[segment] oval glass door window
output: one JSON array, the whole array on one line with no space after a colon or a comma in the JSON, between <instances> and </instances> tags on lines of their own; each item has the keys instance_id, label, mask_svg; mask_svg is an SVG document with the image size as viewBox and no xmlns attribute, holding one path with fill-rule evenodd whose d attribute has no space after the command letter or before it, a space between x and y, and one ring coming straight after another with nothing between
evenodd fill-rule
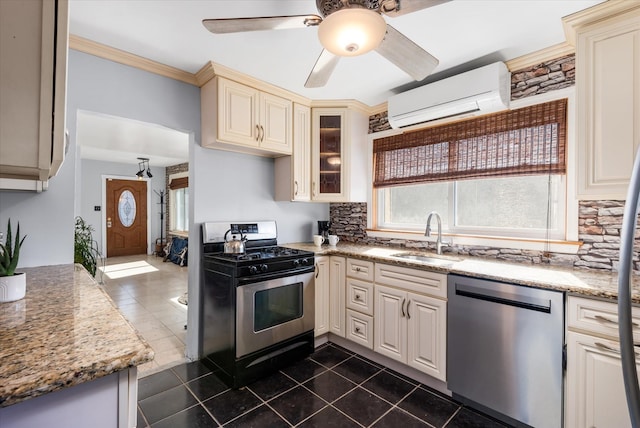
<instances>
[{"instance_id":1,"label":"oval glass door window","mask_svg":"<svg viewBox=\"0 0 640 428\"><path fill-rule=\"evenodd\" d=\"M128 227L132 226L135 220L136 214L136 202L133 194L128 190L124 190L121 194L118 201L118 209L119 219L121 223L124 227Z\"/></svg>"}]
</instances>

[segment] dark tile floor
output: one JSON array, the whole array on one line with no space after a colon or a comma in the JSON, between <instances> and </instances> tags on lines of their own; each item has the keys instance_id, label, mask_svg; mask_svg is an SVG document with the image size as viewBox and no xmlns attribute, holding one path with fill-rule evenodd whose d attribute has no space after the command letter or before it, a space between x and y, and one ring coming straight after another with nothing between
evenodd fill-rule
<instances>
[{"instance_id":1,"label":"dark tile floor","mask_svg":"<svg viewBox=\"0 0 640 428\"><path fill-rule=\"evenodd\" d=\"M228 427L361 427L392 428L428 427L465 428L506 427L494 420L480 414L423 385L383 367L334 344L325 344L314 352L310 357L239 390L230 390L201 362L183 364L143 378L139 381L138 402L138 427L169 427L173 428Z\"/></svg>"}]
</instances>

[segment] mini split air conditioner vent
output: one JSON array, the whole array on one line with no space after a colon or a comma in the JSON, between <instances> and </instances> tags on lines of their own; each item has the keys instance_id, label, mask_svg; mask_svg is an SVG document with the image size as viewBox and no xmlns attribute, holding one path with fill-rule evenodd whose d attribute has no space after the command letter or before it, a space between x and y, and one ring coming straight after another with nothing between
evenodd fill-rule
<instances>
[{"instance_id":1,"label":"mini split air conditioner vent","mask_svg":"<svg viewBox=\"0 0 640 428\"><path fill-rule=\"evenodd\" d=\"M509 105L510 93L510 74L505 64L498 62L445 79L390 97L388 101L388 118L390 125L394 128L400 128L445 118L452 117L480 115L507 109Z\"/></svg>"}]
</instances>

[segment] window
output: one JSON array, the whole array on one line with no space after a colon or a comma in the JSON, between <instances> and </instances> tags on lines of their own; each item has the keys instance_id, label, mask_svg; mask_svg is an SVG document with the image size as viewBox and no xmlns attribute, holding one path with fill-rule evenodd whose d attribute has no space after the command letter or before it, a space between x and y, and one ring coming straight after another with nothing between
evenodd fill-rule
<instances>
[{"instance_id":1,"label":"window","mask_svg":"<svg viewBox=\"0 0 640 428\"><path fill-rule=\"evenodd\" d=\"M170 192L169 196L170 206L170 230L173 232L188 232L189 210L188 212L189 199L188 177L171 177L169 186Z\"/></svg>"},{"instance_id":2,"label":"window","mask_svg":"<svg viewBox=\"0 0 640 428\"><path fill-rule=\"evenodd\" d=\"M565 181L562 175L536 175L518 177L454 181L410 185L386 188L378 190L378 228L384 229L424 231L429 211L436 211L441 215L444 230L450 233L476 235L560 239L564 239L564 195Z\"/></svg>"},{"instance_id":3,"label":"window","mask_svg":"<svg viewBox=\"0 0 640 428\"><path fill-rule=\"evenodd\" d=\"M428 212L437 211L442 217L444 230L458 234L556 239L564 239L565 196L566 98L520 109L374 140L374 185L377 189L377 228L384 229L424 231Z\"/></svg>"}]
</instances>

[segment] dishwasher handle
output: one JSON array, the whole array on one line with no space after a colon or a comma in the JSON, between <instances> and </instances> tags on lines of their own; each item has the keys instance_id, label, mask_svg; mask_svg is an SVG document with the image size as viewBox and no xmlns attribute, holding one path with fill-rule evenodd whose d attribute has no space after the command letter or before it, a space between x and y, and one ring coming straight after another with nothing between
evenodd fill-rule
<instances>
[{"instance_id":1,"label":"dishwasher handle","mask_svg":"<svg viewBox=\"0 0 640 428\"><path fill-rule=\"evenodd\" d=\"M483 288L462 284L455 284L455 291L456 295L490 302L512 306L525 309L547 313L551 313L551 300L538 298L499 291L489 290Z\"/></svg>"}]
</instances>

